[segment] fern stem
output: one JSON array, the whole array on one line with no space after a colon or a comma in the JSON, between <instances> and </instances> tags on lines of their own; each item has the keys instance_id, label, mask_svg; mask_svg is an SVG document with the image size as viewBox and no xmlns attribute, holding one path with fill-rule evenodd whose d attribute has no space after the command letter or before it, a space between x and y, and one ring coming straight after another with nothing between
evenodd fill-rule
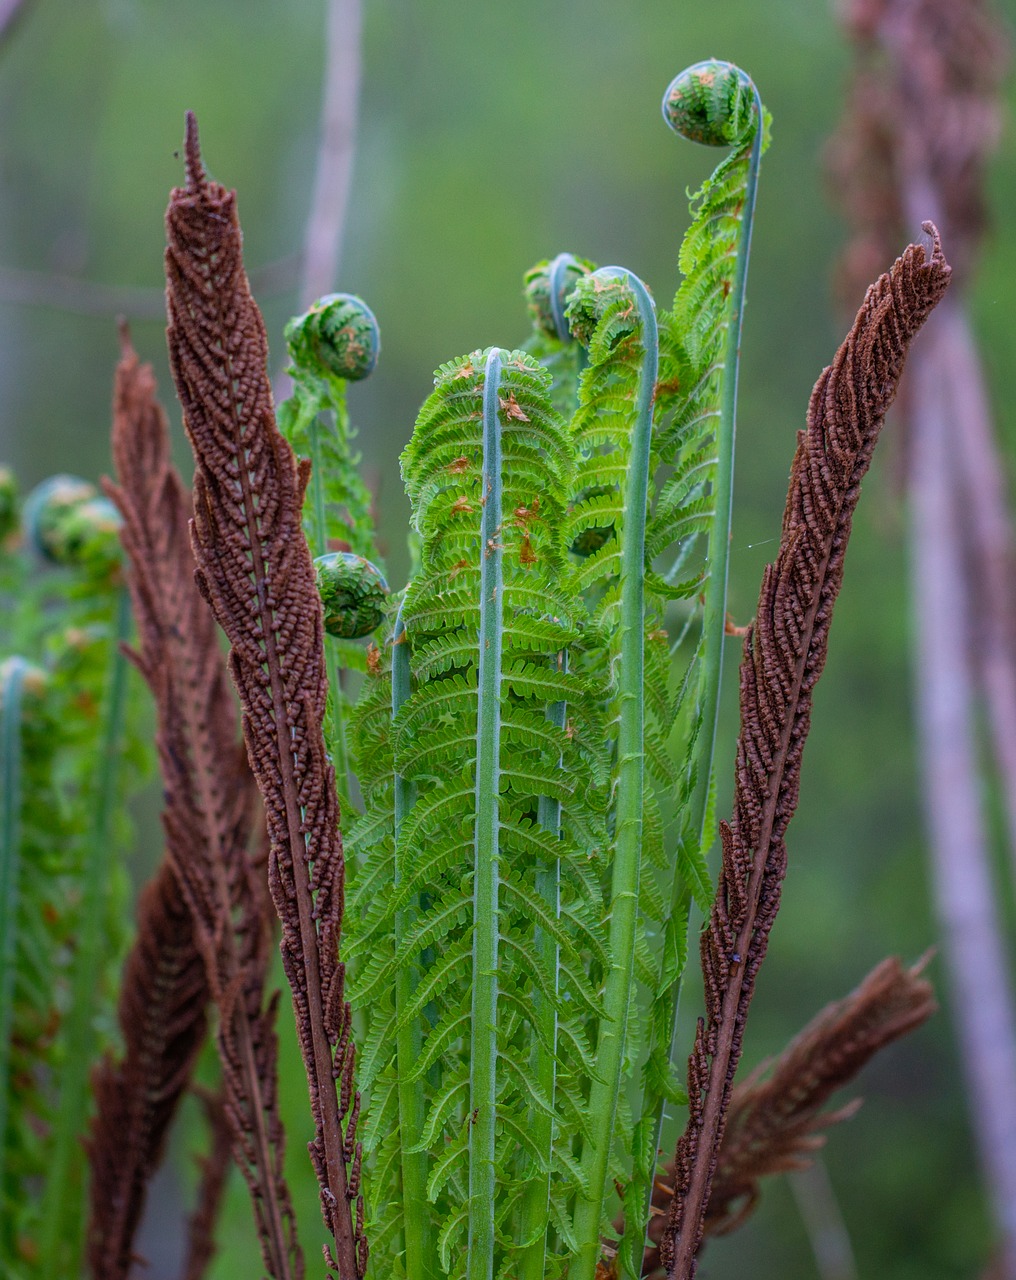
<instances>
[{"instance_id":1,"label":"fern stem","mask_svg":"<svg viewBox=\"0 0 1016 1280\"><path fill-rule=\"evenodd\" d=\"M521 1218L521 1240L528 1243L522 1253L519 1265L519 1280L544 1280L545 1276L554 1133L554 1117L535 1109L528 1120L534 1145L545 1155L546 1175L540 1179L536 1170L523 1201ZM545 972L553 975L553 1000L539 991L535 996L535 1025L542 1028L546 1049L537 1036L532 1056L533 1078L552 1107L556 1093L557 1002L559 987L559 945L546 930L536 929L535 946ZM534 888L555 919L560 919L560 861L538 864ZM537 808L537 824L558 839L561 831L561 802L546 796L540 796ZM566 704L562 701L549 705L548 718L559 730L565 726ZM567 651L558 654L559 670L567 671Z\"/></svg>"},{"instance_id":2,"label":"fern stem","mask_svg":"<svg viewBox=\"0 0 1016 1280\"><path fill-rule=\"evenodd\" d=\"M18 926L18 909L21 851L22 695L27 665L23 659L15 657L6 662L0 694L0 842L0 1190L5 1186L5 1160L8 1143L8 1105L10 1097L10 1043L13 1026L13 1012Z\"/></svg>"},{"instance_id":3,"label":"fern stem","mask_svg":"<svg viewBox=\"0 0 1016 1280\"><path fill-rule=\"evenodd\" d=\"M428 1280L435 1277L430 1207L427 1197L428 1153L413 1149L419 1145L424 1121L424 1093L411 1077L421 1052L422 1034L418 1019L412 1019L397 1032L397 1057L402 1184L405 1232L405 1273L408 1280ZM392 716L394 721L411 692L410 652L401 607L395 623L392 648ZM401 827L415 800L415 785L396 771L394 775L394 818L395 834L394 887L397 892L404 878L405 869L400 858L399 835ZM400 1022L413 993L415 966L406 963L398 966L395 983L396 1018ZM396 913L395 936L397 945L414 923L415 912L408 908Z\"/></svg>"},{"instance_id":4,"label":"fern stem","mask_svg":"<svg viewBox=\"0 0 1016 1280\"><path fill-rule=\"evenodd\" d=\"M691 799L690 831L704 859L716 836L710 802L725 639L736 429L736 409L741 337L751 239L761 156L764 142L763 107L753 84L757 125L748 164L733 282L725 316L726 339L721 376L720 407L715 440L716 448L715 511L708 547L709 572L703 611L703 662L699 688L701 723L697 746L697 779ZM622 1258L640 1260L647 1237L653 1177L638 1176L639 1150L650 1134L649 1158L654 1169L660 1147L667 1100L662 1081L654 1089L650 1084L643 1098L631 1178L638 1184L627 1201L624 1235L620 1251ZM692 896L684 877L675 868L667 921L665 947L672 951L680 942L671 935L675 928L685 928ZM673 1005L667 1058L676 1072L680 1067L676 1052L676 1039L680 973L668 996ZM649 1056L654 1057L655 1045L650 1041Z\"/></svg>"},{"instance_id":5,"label":"fern stem","mask_svg":"<svg viewBox=\"0 0 1016 1280\"><path fill-rule=\"evenodd\" d=\"M473 892L473 971L471 1017L468 1245L466 1280L492 1280L494 1263L495 1151L496 1142L499 846L500 719L503 588L502 551L500 547L502 492L499 398L502 351L492 347L486 360L483 395L483 510L481 524L480 612Z\"/></svg>"},{"instance_id":6,"label":"fern stem","mask_svg":"<svg viewBox=\"0 0 1016 1280\"><path fill-rule=\"evenodd\" d=\"M753 84L757 125L752 147L741 216L741 230L728 314L719 420L716 435L717 465L715 488L715 517L709 541L709 578L706 586L703 622L705 637L700 705L703 710L699 772L692 802L694 827L703 845L712 843L713 832L706 830L718 714L724 645L732 506L739 359L747 274L759 169L764 137L763 107ZM675 882L675 902L681 890Z\"/></svg>"},{"instance_id":7,"label":"fern stem","mask_svg":"<svg viewBox=\"0 0 1016 1280\"><path fill-rule=\"evenodd\" d=\"M324 640L325 660L329 694L326 716L326 741L330 749L341 799L345 801L351 791L343 709L344 694L341 685L340 666L333 639L326 634ZM310 489L312 518L309 542L314 557L325 555L329 550L324 458L321 438L322 424L319 412L315 413L308 424L307 430L311 461ZM335 379L332 391L337 416L345 410L345 384Z\"/></svg>"},{"instance_id":8,"label":"fern stem","mask_svg":"<svg viewBox=\"0 0 1016 1280\"><path fill-rule=\"evenodd\" d=\"M654 400L658 369L658 337L655 310L646 288L638 278L623 268L604 268L597 275L625 279L633 291L640 316L643 357L636 402L624 509L620 580L620 658L618 680L618 723L615 842L613 861L608 949L610 960L596 1046L597 1070L590 1093L588 1114L596 1129L584 1144L582 1162L585 1193L576 1206L575 1227L579 1251L569 1275L572 1280L592 1280L599 1255L604 1193L620 1089L633 977L640 872L644 776L644 570L646 514Z\"/></svg>"},{"instance_id":9,"label":"fern stem","mask_svg":"<svg viewBox=\"0 0 1016 1280\"><path fill-rule=\"evenodd\" d=\"M102 736L93 793L91 823L84 848L79 917L81 922L72 976L65 1034L67 1070L61 1083L61 1095L42 1216L45 1231L41 1243L40 1274L51 1276L69 1274L76 1268L81 1239L83 1198L75 1184L81 1161L80 1144L87 1118L90 1094L87 1065L95 1059L97 1036L94 1018L96 986L106 958L107 893L114 813L120 773L120 761L126 705L127 661L120 647L129 639L131 618L130 599L125 586L117 592Z\"/></svg>"}]
</instances>

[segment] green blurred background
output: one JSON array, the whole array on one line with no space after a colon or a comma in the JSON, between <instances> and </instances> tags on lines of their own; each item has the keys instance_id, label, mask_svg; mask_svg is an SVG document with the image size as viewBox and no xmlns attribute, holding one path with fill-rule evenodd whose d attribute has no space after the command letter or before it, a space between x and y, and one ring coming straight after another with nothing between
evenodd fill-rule
<instances>
[{"instance_id":1,"label":"green blurred background","mask_svg":"<svg viewBox=\"0 0 1016 1280\"><path fill-rule=\"evenodd\" d=\"M516 0L500 5L366 0L361 130L338 288L363 294L378 314L384 347L377 374L349 397L369 475L377 481L392 580L403 582L405 505L395 465L437 363L478 346L518 344L528 329L519 283L526 267L561 250L633 268L667 301L676 285L676 249L687 218L684 192L712 168L717 156L673 137L659 118L661 92L678 69L707 55L733 59L750 71L774 117L773 145L763 165L745 331L730 608L737 622L749 621L763 564L774 554L790 459L814 378L833 353L844 326L831 301L831 271L846 232L827 196L822 150L839 114L850 58L829 3L783 0L694 3ZM35 0L0 55L0 455L29 484L58 469L95 477L105 471L117 299L69 293L61 306L45 300L60 276L142 290L125 305L141 355L155 362L166 401L171 401L160 304L163 211L169 188L182 178L179 150L185 108L198 112L206 163L215 177L238 189L249 270L275 267L260 296L276 361L297 294L277 277L294 277L313 175L323 56L323 0ZM779 1048L824 1002L842 995L889 951L912 961L936 941L916 787L908 649L910 629L898 453L890 430L864 492L804 767L801 809L789 832L790 874L749 1026L746 1067ZM978 1276L991 1250L939 960L930 967L945 1007L931 1025L887 1054L863 1076L864 1109L831 1137L826 1160L864 1278L934 1280ZM1008 457L1016 445L1016 406L1004 394L1004 371L1016 368L1016 136L1008 123L990 175L993 222L972 300ZM747 1227L706 1250L701 1279L809 1280L819 1275L788 1184L776 1179ZM181 1158L159 1184L145 1242L152 1277L172 1276L190 1167ZM253 1274L256 1264L242 1192L237 1186L228 1221L232 1247L215 1276ZM720 813L729 809L736 653L732 645L720 758ZM309 1268L317 1270L316 1193L303 1173ZM301 1117L302 1073L290 1058L286 1091ZM305 1133L290 1130L291 1164L303 1171ZM699 999L690 989L681 1007L687 1039ZM157 831L149 830L139 862L159 848Z\"/></svg>"}]
</instances>

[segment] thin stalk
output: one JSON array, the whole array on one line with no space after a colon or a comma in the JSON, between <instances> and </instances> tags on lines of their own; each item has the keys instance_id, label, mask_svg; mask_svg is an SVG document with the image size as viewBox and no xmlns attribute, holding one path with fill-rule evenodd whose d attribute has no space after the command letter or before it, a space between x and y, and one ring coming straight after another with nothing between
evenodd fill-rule
<instances>
[{"instance_id":1,"label":"thin stalk","mask_svg":"<svg viewBox=\"0 0 1016 1280\"><path fill-rule=\"evenodd\" d=\"M473 967L470 1059L469 1180L467 1280L492 1280L494 1269L494 1208L497 1188L495 1168L497 1069L498 922L499 868L500 701L503 604L503 553L500 546L502 492L499 396L502 351L492 347L486 361L483 397L483 510L481 522L481 598L480 607L473 899Z\"/></svg>"},{"instance_id":2,"label":"thin stalk","mask_svg":"<svg viewBox=\"0 0 1016 1280\"><path fill-rule=\"evenodd\" d=\"M13 1026L13 1011L21 853L22 695L27 665L22 658L12 658L6 665L0 696L0 838L0 1189L5 1185L5 1160L8 1130L8 1102L10 1095L10 1042Z\"/></svg>"},{"instance_id":3,"label":"thin stalk","mask_svg":"<svg viewBox=\"0 0 1016 1280\"><path fill-rule=\"evenodd\" d=\"M425 1116L424 1093L411 1075L421 1053L422 1035L419 1021L414 1019L400 1027L396 1037L403 1202L404 1207L405 1267L407 1280L428 1280L435 1277L430 1205L426 1193L428 1156L426 1151L413 1150L419 1145ZM400 607L395 626L392 650L392 716L394 721L411 692L410 650ZM395 835L394 886L396 893L403 881L405 869L400 858L399 835L403 821L415 802L415 785L395 771L394 778L394 817ZM404 1011L413 995L414 968L406 963L397 967L395 986L396 1021L401 1024ZM408 908L396 913L395 940L406 935L414 921L415 912Z\"/></svg>"},{"instance_id":4,"label":"thin stalk","mask_svg":"<svg viewBox=\"0 0 1016 1280\"><path fill-rule=\"evenodd\" d=\"M342 800L351 795L351 786L343 709L343 694L339 661L332 637L326 634L324 638L324 652L329 694L326 716L325 734L327 744L330 749ZM314 557L325 555L329 550L326 495L325 497L325 469L321 439L322 424L319 413L315 413L309 422L307 429L311 463L310 493L312 518L309 542ZM345 385L337 380L333 380L333 396L343 398L334 406L337 415L344 410Z\"/></svg>"},{"instance_id":5,"label":"thin stalk","mask_svg":"<svg viewBox=\"0 0 1016 1280\"><path fill-rule=\"evenodd\" d=\"M130 638L131 604L126 586L117 592L103 725L94 782L92 820L85 844L79 911L81 923L71 981L70 999L65 1028L65 1062L69 1065L61 1084L59 1123L55 1130L42 1216L44 1228L40 1251L40 1273L49 1276L67 1275L78 1257L82 1227L82 1198L74 1184L82 1156L80 1145L87 1118L90 1094L87 1065L94 1060L97 1038L94 1020L96 983L104 962L112 825L120 774L122 742L126 704L127 661L120 647Z\"/></svg>"},{"instance_id":6,"label":"thin stalk","mask_svg":"<svg viewBox=\"0 0 1016 1280\"><path fill-rule=\"evenodd\" d=\"M521 1255L519 1274L520 1280L545 1280L547 1236L554 1136L554 1117L535 1108L529 1118L530 1134L536 1147L544 1154L547 1169L545 1177L533 1176L522 1204L521 1223L521 1240L530 1242ZM545 1048L537 1036L532 1055L533 1078L552 1107L556 1093L557 1001L559 990L559 947L553 937L540 928L535 933L535 947L546 972L554 974L553 999L541 992L534 994L535 1025L543 1030L542 1038L550 1048ZM535 890L555 919L560 919L560 861L549 864L540 863L535 876ZM561 838L561 802L541 795L537 808L537 824L556 838ZM565 726L566 704L562 701L549 705L548 718L559 730ZM558 655L559 670L567 671L567 652Z\"/></svg>"},{"instance_id":7,"label":"thin stalk","mask_svg":"<svg viewBox=\"0 0 1016 1280\"><path fill-rule=\"evenodd\" d=\"M716 445L715 513L709 540L709 575L706 587L702 623L704 639L699 702L701 725L696 744L698 774L691 800L691 830L702 852L707 852L715 837L709 803L719 710L725 638L736 433L736 411L741 338L751 240L764 133L762 103L755 89L755 104L758 123L751 151L741 219L741 230L728 311ZM622 1257L630 1244L631 1257L640 1257L648 1236L652 1178L638 1187L638 1203L627 1213ZM660 1151L667 1096L657 1089L644 1095L641 1124L652 1124L652 1152ZM672 886L668 928L687 919L691 906L691 892L683 877L675 871ZM677 1026L680 986L675 984L668 1056L675 1073L681 1068L677 1049ZM676 941L668 937L667 946L676 945Z\"/></svg>"},{"instance_id":8,"label":"thin stalk","mask_svg":"<svg viewBox=\"0 0 1016 1280\"><path fill-rule=\"evenodd\" d=\"M658 371L658 335L654 305L641 280L622 268L605 268L601 274L625 279L633 290L641 319L644 357L639 381L624 509L620 588L620 664L618 680L619 721L617 755L616 816L608 948L610 959L597 1041L597 1071L590 1090L589 1115L597 1130L583 1145L582 1170L587 1193L576 1206L575 1230L579 1248L569 1280L592 1280L599 1255L604 1193L620 1089L633 975L640 873L644 779L644 574L646 514L654 397Z\"/></svg>"},{"instance_id":9,"label":"thin stalk","mask_svg":"<svg viewBox=\"0 0 1016 1280\"><path fill-rule=\"evenodd\" d=\"M764 132L762 103L753 85L758 124L750 156L726 337L719 419L716 432L717 467L715 485L715 515L709 543L709 571L703 611L704 648L700 703L702 717L698 777L692 799L693 826L703 845L712 843L714 833L706 829L719 706L726 623L726 607L732 514L737 395L741 336L751 239ZM676 902L682 889L675 876L674 897Z\"/></svg>"}]
</instances>

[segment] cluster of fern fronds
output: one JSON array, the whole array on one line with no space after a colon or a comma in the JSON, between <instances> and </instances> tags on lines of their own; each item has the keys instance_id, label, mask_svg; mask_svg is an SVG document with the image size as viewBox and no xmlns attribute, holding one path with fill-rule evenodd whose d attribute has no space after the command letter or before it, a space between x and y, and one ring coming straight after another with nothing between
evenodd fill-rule
<instances>
[{"instance_id":1,"label":"cluster of fern fronds","mask_svg":"<svg viewBox=\"0 0 1016 1280\"><path fill-rule=\"evenodd\" d=\"M637 1277L662 1263L676 1280L692 1276L704 1231L732 1225L754 1204L760 1176L799 1160L833 1119L823 1103L876 1049L928 1016L932 997L917 971L890 964L806 1031L768 1079L731 1094L749 1002L776 908L813 685L820 672L854 504L908 345L949 279L933 228L870 291L848 340L817 386L794 466L781 547L745 645L736 816L724 829L719 894L710 885L713 751L723 645L738 351L755 189L769 124L752 82L731 64L704 62L677 77L663 99L666 120L683 135L731 150L695 198L674 306L662 312L632 272L561 254L526 277L535 328L527 349L488 347L442 365L401 460L412 513L413 573L393 594L377 562L370 496L352 457L345 384L372 371L378 352L378 324L359 298L326 297L286 329L295 387L275 426L264 327L244 274L235 196L204 172L193 115L187 118L186 184L173 192L166 223L170 361L197 467L192 496L174 471L152 377L124 340L114 413L115 503L137 633L132 658L152 693L164 794L165 860L139 902L139 932L120 996L121 1049L96 1070L88 1263L95 1280L127 1277L147 1185L202 1044L213 1030L222 1083L204 1098L214 1138L191 1231L186 1276L203 1274L230 1155L249 1185L265 1271L279 1280L303 1276L277 1101L276 1000L267 990L273 901L307 1075L328 1267L342 1278ZM6 779L0 889L34 850L53 858L66 811L47 797L61 740L46 718L47 676L15 658L0 669L0 722ZM0 1187L13 1204L45 1162L6 1134L64 1132L41 1113L59 1069L14 1060L28 1034L46 1038L46 1006L0 984ZM82 987L72 973L99 926L52 912L78 949L73 965L7 892L12 983L46 950L46 992ZM682 1090L673 1025L693 903L710 919L702 942L707 1004ZM72 1267L81 1224L39 1249L26 1216L3 1239L17 1276L56 1275ZM118 758L123 659L114 648L100 756ZM16 1071L28 1072L41 1119L15 1131L6 1111ZM689 1104L689 1125L663 1182L663 1114ZM66 863L51 883L82 875L81 903L96 871ZM105 785L95 830L108 838L114 795ZM105 570L126 612L117 559ZM86 1017L68 995L69 1022Z\"/></svg>"}]
</instances>

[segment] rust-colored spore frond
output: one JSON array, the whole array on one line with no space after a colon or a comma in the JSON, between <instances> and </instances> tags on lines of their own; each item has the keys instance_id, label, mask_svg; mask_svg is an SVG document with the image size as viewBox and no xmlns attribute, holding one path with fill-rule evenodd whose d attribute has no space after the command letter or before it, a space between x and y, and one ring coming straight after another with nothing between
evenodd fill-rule
<instances>
[{"instance_id":1,"label":"rust-colored spore frond","mask_svg":"<svg viewBox=\"0 0 1016 1280\"><path fill-rule=\"evenodd\" d=\"M708 1206L705 1228L707 1234L725 1234L738 1226L757 1204L760 1178L808 1165L810 1154L825 1142L823 1130L851 1116L860 1104L859 1098L834 1111L822 1110L831 1095L848 1083L879 1050L924 1023L937 1008L931 984L921 976L924 962L907 969L893 956L880 963L850 995L824 1008L780 1054L763 1080L764 1066L733 1090L727 1123Z\"/></svg>"},{"instance_id":2,"label":"rust-colored spore frond","mask_svg":"<svg viewBox=\"0 0 1016 1280\"><path fill-rule=\"evenodd\" d=\"M707 1017L700 1021L688 1074L689 1120L676 1152L675 1193L662 1241L662 1256L673 1280L688 1280L692 1275L749 1005L779 901L786 863L785 830L797 804L801 757L809 725L812 692L824 665L833 609L842 579L845 551L860 490L886 412L896 392L909 344L943 293L951 275L933 225L925 223L926 245L912 244L885 275L870 287L849 335L816 384L793 463L778 557L764 573L756 619L745 641L740 684L741 729L737 749L734 817L721 828L723 855L720 882L709 925L701 941Z\"/></svg>"},{"instance_id":3,"label":"rust-colored spore frond","mask_svg":"<svg viewBox=\"0 0 1016 1280\"><path fill-rule=\"evenodd\" d=\"M321 611L310 554L301 530L301 508L307 477L275 426L263 322L250 293L243 265L235 194L204 176L193 115L187 118L187 186L173 191L168 212L166 257L170 360L197 466L192 539L200 586L231 643L229 669L241 698L246 746L265 803L271 846L268 882L282 923L282 959L292 990L302 1052L307 1068L316 1133L310 1150L320 1183L323 1215L336 1243L335 1265L345 1280L364 1273L367 1243L358 1229L359 1151L354 1127L358 1103L353 1084L353 1049L339 953L344 871L334 780L321 734L326 692Z\"/></svg>"},{"instance_id":4,"label":"rust-colored spore frond","mask_svg":"<svg viewBox=\"0 0 1016 1280\"><path fill-rule=\"evenodd\" d=\"M734 1088L707 1209L703 1234L724 1235L738 1227L757 1205L762 1178L808 1165L812 1153L826 1141L822 1131L854 1115L862 1100L856 1099L834 1110L823 1110L833 1093L850 1083L877 1052L924 1023L937 1008L931 984L922 976L926 959L908 969L892 956L877 965L851 994L823 1008L772 1063L764 1063L745 1081ZM656 1182L643 1276L660 1275L659 1245L667 1209L673 1197L673 1166Z\"/></svg>"},{"instance_id":5,"label":"rust-colored spore frond","mask_svg":"<svg viewBox=\"0 0 1016 1280\"><path fill-rule=\"evenodd\" d=\"M247 855L255 795L251 774L239 741L238 717L212 617L195 584L189 533L190 496L171 463L166 418L157 402L151 366L140 364L124 331L114 404L113 453L120 486L106 485L123 516L121 533L129 564L128 579L139 635L139 649L132 657L152 691L158 718L156 739L163 784L167 859L188 909L192 941L203 963L208 993L218 1008L217 1044L222 1065L226 1116L231 1130L233 1153L250 1189L266 1270L277 1280L297 1280L303 1269L283 1167L284 1139L276 1104L275 1004L263 995L270 951L266 895Z\"/></svg>"},{"instance_id":6,"label":"rust-colored spore frond","mask_svg":"<svg viewBox=\"0 0 1016 1280\"><path fill-rule=\"evenodd\" d=\"M138 936L125 967L118 1014L125 1050L119 1063L107 1058L94 1070L93 1089L97 1111L88 1145L91 1170L89 1234L87 1256L91 1276L104 1280L124 1280L134 1261L133 1239L142 1214L148 1183L161 1159L165 1137L206 1032L207 987L202 960L194 942L189 913L173 869L167 860L142 892L138 906Z\"/></svg>"}]
</instances>

